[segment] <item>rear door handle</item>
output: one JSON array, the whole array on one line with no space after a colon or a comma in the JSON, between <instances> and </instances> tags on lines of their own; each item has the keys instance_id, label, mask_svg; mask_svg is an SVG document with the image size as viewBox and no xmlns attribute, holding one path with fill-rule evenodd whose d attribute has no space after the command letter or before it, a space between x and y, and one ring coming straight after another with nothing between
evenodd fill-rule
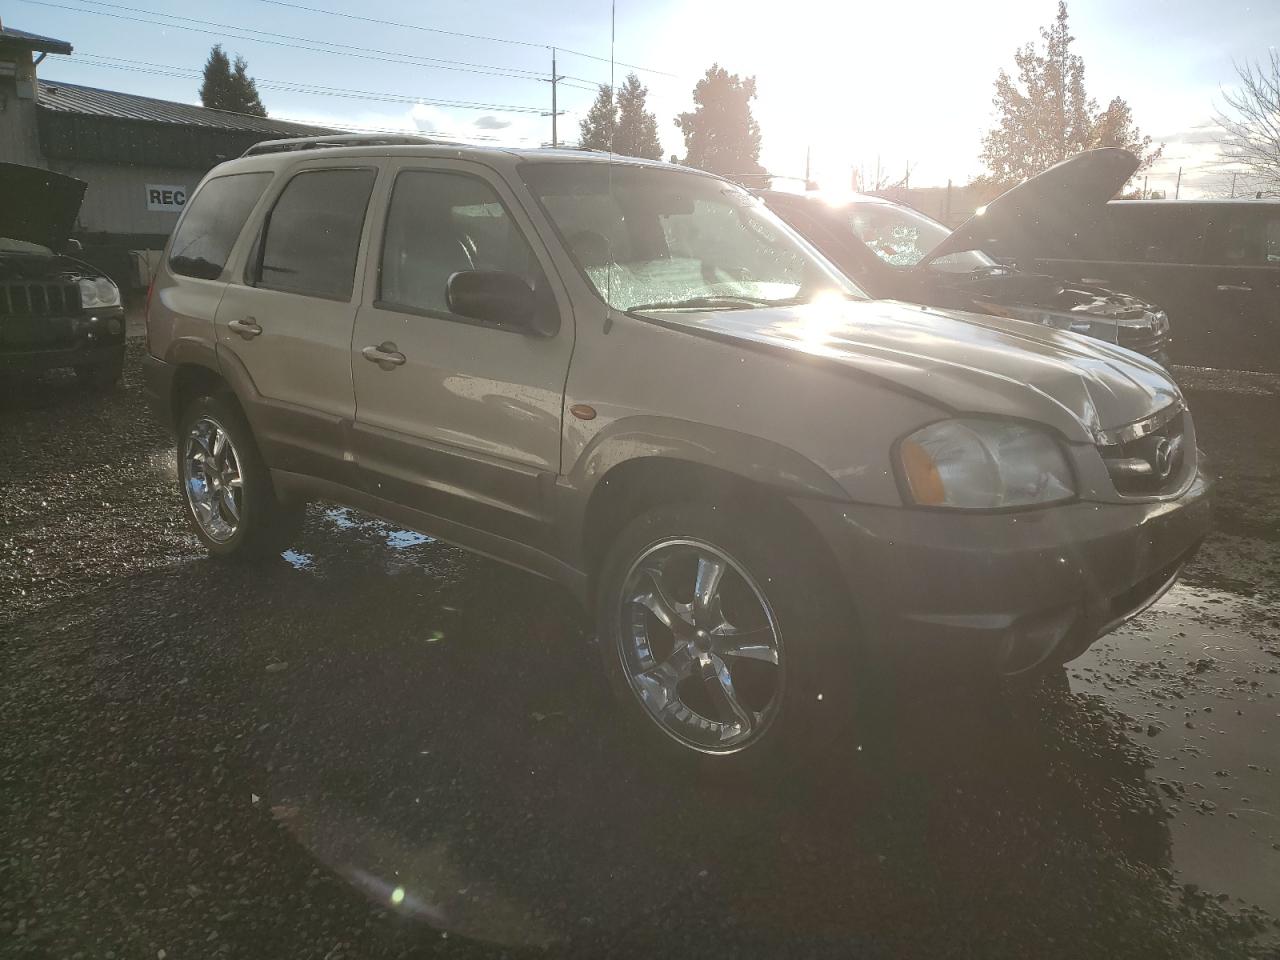
<instances>
[{"instance_id":1,"label":"rear door handle","mask_svg":"<svg viewBox=\"0 0 1280 960\"><path fill-rule=\"evenodd\" d=\"M1252 292L1253 288L1247 285L1231 284L1220 284L1215 288L1221 292Z\"/></svg>"},{"instance_id":2,"label":"rear door handle","mask_svg":"<svg viewBox=\"0 0 1280 960\"><path fill-rule=\"evenodd\" d=\"M260 335L264 331L253 317L247 317L242 320L233 320L228 323L228 328L232 331L240 335L243 339L248 340Z\"/></svg>"},{"instance_id":3,"label":"rear door handle","mask_svg":"<svg viewBox=\"0 0 1280 960\"><path fill-rule=\"evenodd\" d=\"M389 370L397 366L403 365L406 361L405 355L401 353L393 342L386 341L376 346L365 346L361 352L365 359L378 364L381 369Z\"/></svg>"}]
</instances>

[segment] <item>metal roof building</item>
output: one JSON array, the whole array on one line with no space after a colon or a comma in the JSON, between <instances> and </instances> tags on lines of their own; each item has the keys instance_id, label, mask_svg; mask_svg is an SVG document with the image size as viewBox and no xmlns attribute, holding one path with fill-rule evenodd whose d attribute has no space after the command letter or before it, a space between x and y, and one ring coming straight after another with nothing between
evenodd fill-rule
<instances>
[{"instance_id":1,"label":"metal roof building","mask_svg":"<svg viewBox=\"0 0 1280 960\"><path fill-rule=\"evenodd\" d=\"M42 152L46 158L111 163L177 166L205 170L221 161L238 155L260 140L331 133L329 129L49 80L38 80L36 94Z\"/></svg>"},{"instance_id":2,"label":"metal roof building","mask_svg":"<svg viewBox=\"0 0 1280 960\"><path fill-rule=\"evenodd\" d=\"M262 140L331 134L331 129L255 116L36 77L38 65L49 55L71 55L74 47L68 42L0 25L0 161L43 167L79 178L88 184L76 229L88 258L125 283L138 282L137 261L163 246L191 192L208 170Z\"/></svg>"}]
</instances>

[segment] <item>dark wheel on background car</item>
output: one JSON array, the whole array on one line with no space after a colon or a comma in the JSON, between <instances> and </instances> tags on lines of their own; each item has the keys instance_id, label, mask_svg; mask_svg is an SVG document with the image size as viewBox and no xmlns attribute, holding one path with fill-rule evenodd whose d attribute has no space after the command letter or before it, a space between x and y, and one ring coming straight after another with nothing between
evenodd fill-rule
<instances>
[{"instance_id":1,"label":"dark wheel on background car","mask_svg":"<svg viewBox=\"0 0 1280 960\"><path fill-rule=\"evenodd\" d=\"M784 521L766 514L738 515L706 503L660 505L636 518L619 534L601 569L597 607L599 641L606 673L635 733L649 748L700 763L715 773L758 775L793 767L811 766L831 749L852 748L858 701L857 641L851 609L815 544Z\"/></svg>"},{"instance_id":2,"label":"dark wheel on background car","mask_svg":"<svg viewBox=\"0 0 1280 960\"><path fill-rule=\"evenodd\" d=\"M245 416L231 397L222 394L197 397L186 406L179 419L177 434L177 467L185 511L196 533L214 557L243 558L268 556L284 548L300 528L304 505L279 502Z\"/></svg>"},{"instance_id":3,"label":"dark wheel on background car","mask_svg":"<svg viewBox=\"0 0 1280 960\"><path fill-rule=\"evenodd\" d=\"M79 365L74 368L77 378L89 388L96 391L107 391L113 388L122 379L124 359L122 354L111 359L92 364Z\"/></svg>"}]
</instances>

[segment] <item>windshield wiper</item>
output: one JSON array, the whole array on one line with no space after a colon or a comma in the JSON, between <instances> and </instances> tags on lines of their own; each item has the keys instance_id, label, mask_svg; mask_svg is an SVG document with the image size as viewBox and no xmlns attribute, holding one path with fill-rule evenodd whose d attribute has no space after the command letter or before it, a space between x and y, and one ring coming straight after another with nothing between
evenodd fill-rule
<instances>
[{"instance_id":1,"label":"windshield wiper","mask_svg":"<svg viewBox=\"0 0 1280 960\"><path fill-rule=\"evenodd\" d=\"M761 306L772 306L780 301L736 295L720 295L693 297L682 300L657 302L632 306L628 308L627 312L704 308L709 309L749 309Z\"/></svg>"}]
</instances>

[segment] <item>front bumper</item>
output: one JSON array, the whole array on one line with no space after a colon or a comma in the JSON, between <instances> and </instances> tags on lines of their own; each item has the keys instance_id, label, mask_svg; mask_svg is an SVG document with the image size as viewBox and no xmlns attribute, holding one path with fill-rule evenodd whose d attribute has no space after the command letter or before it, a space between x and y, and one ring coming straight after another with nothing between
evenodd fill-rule
<instances>
[{"instance_id":1,"label":"front bumper","mask_svg":"<svg viewBox=\"0 0 1280 960\"><path fill-rule=\"evenodd\" d=\"M0 316L0 372L38 372L51 369L82 366L115 361L122 357L125 343L125 321L123 308L116 306L82 314L26 317L6 315Z\"/></svg>"},{"instance_id":2,"label":"front bumper","mask_svg":"<svg viewBox=\"0 0 1280 960\"><path fill-rule=\"evenodd\" d=\"M1211 527L1210 479L1201 472L1180 498L1159 502L1105 503L1080 502L1033 511L975 514L801 500L795 502L825 538L850 589L870 655L897 665L928 667L928 660L949 658L958 651L987 662L998 672L1012 676L1051 663L1064 663L1082 653L1093 641L1144 609L1170 587Z\"/></svg>"},{"instance_id":3,"label":"front bumper","mask_svg":"<svg viewBox=\"0 0 1280 960\"><path fill-rule=\"evenodd\" d=\"M115 361L123 357L124 341L122 337L114 342L81 342L71 346L64 345L47 349L16 350L0 349L0 372L35 372L66 367L88 366Z\"/></svg>"}]
</instances>

